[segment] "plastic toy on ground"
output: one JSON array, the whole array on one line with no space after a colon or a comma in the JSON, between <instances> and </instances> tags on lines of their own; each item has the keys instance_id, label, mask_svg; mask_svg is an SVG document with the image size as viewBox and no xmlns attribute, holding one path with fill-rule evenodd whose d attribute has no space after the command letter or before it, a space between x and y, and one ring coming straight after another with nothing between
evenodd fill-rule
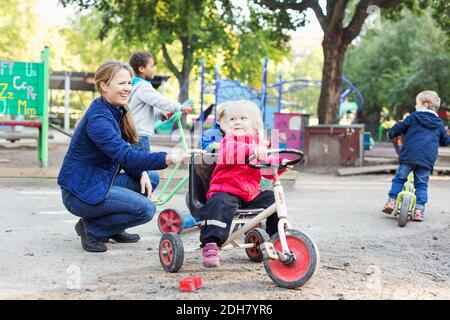
<instances>
[{"instance_id":1,"label":"plastic toy on ground","mask_svg":"<svg viewBox=\"0 0 450 320\"><path fill-rule=\"evenodd\" d=\"M192 292L202 288L203 285L201 277L197 276L187 276L180 280L179 283L179 290L182 292Z\"/></svg>"}]
</instances>

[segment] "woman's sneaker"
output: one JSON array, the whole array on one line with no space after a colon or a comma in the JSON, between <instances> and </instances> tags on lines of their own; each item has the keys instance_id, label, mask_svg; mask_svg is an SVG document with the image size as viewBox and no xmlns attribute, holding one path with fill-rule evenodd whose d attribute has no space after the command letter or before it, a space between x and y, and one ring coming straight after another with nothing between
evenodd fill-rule
<instances>
[{"instance_id":1,"label":"woman's sneaker","mask_svg":"<svg viewBox=\"0 0 450 320\"><path fill-rule=\"evenodd\" d=\"M382 212L383 212L387 214L391 214L395 208L396 204L396 200L392 199L388 199L388 200L384 206L382 210Z\"/></svg>"},{"instance_id":2,"label":"woman's sneaker","mask_svg":"<svg viewBox=\"0 0 450 320\"><path fill-rule=\"evenodd\" d=\"M203 248L203 266L209 268L217 267L220 266L220 262L218 252L218 247L216 243L207 243Z\"/></svg>"},{"instance_id":3,"label":"woman's sneaker","mask_svg":"<svg viewBox=\"0 0 450 320\"><path fill-rule=\"evenodd\" d=\"M417 221L420 222L424 221L424 210L420 209L416 209L413 217L413 221Z\"/></svg>"}]
</instances>

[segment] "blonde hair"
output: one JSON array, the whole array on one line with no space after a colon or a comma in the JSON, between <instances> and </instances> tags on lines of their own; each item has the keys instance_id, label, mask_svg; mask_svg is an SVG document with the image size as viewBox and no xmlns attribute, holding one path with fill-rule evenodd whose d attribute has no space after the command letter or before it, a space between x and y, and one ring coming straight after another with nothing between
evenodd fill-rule
<instances>
[{"instance_id":1,"label":"blonde hair","mask_svg":"<svg viewBox=\"0 0 450 320\"><path fill-rule=\"evenodd\" d=\"M260 107L250 100L231 100L225 102L221 104L217 107L217 122L222 121L225 117L228 118L233 115L246 115L251 121L253 130L259 130L264 128Z\"/></svg>"},{"instance_id":2,"label":"blonde hair","mask_svg":"<svg viewBox=\"0 0 450 320\"><path fill-rule=\"evenodd\" d=\"M419 93L416 97L416 100L420 102L422 104L426 102L427 104L428 102L428 109L435 111L439 109L441 103L441 99L435 91L431 91L427 90L429 91L423 91Z\"/></svg>"},{"instance_id":3,"label":"blonde hair","mask_svg":"<svg viewBox=\"0 0 450 320\"><path fill-rule=\"evenodd\" d=\"M109 85L114 77L120 70L124 69L129 72L131 77L134 75L133 70L128 64L115 60L105 62L98 67L95 73L95 85L98 92L103 96L104 92L101 88L101 83ZM139 139L135 124L129 107L125 104L123 106L126 111L126 113L122 120L120 124L123 138L130 143L137 143Z\"/></svg>"}]
</instances>

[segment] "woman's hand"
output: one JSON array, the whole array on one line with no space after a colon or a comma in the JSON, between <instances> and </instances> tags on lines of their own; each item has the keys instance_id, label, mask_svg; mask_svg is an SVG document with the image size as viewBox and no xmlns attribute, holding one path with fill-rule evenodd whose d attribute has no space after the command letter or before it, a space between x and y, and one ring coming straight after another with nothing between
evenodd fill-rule
<instances>
[{"instance_id":1,"label":"woman's hand","mask_svg":"<svg viewBox=\"0 0 450 320\"><path fill-rule=\"evenodd\" d=\"M152 187L147 171L143 171L141 177L140 181L141 189L141 193L144 194L147 190L147 198L150 199L151 199L152 193Z\"/></svg>"},{"instance_id":2,"label":"woman's hand","mask_svg":"<svg viewBox=\"0 0 450 320\"><path fill-rule=\"evenodd\" d=\"M190 149L192 150L180 151L182 150L175 151L170 154L167 155L166 160L166 164L168 165L182 163L189 163L192 155L193 153L198 154L205 154L206 152L205 150L197 149Z\"/></svg>"}]
</instances>

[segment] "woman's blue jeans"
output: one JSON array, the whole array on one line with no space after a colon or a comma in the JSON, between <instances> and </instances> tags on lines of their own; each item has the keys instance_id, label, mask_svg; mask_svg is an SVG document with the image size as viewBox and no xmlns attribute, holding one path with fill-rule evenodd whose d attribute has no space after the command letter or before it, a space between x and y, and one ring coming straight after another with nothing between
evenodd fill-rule
<instances>
[{"instance_id":1,"label":"woman's blue jeans","mask_svg":"<svg viewBox=\"0 0 450 320\"><path fill-rule=\"evenodd\" d=\"M419 166L410 165L404 164L400 164L396 174L393 179L391 189L389 192L389 199L397 199L398 194L401 192L410 172L413 171L414 173L414 183L416 199L416 208L419 209L424 210L426 204L428 200L427 193L430 170Z\"/></svg>"},{"instance_id":2,"label":"woman's blue jeans","mask_svg":"<svg viewBox=\"0 0 450 320\"><path fill-rule=\"evenodd\" d=\"M134 144L131 145L132 148L138 151L142 151L151 152L150 140L148 136L141 135L140 137L139 135L139 139L138 143ZM160 178L159 174L155 171L148 171L148 173L152 186L153 191L155 191L160 182Z\"/></svg>"},{"instance_id":3,"label":"woman's blue jeans","mask_svg":"<svg viewBox=\"0 0 450 320\"><path fill-rule=\"evenodd\" d=\"M63 203L69 212L83 219L86 230L89 235L96 239L106 238L121 233L126 229L147 223L152 219L156 211L156 207L150 200L140 193L140 183L123 173L117 175L111 188L110 192L105 200L99 204L95 205L91 205L79 199L71 193L62 188L62 197Z\"/></svg>"},{"instance_id":4,"label":"woman's blue jeans","mask_svg":"<svg viewBox=\"0 0 450 320\"><path fill-rule=\"evenodd\" d=\"M129 228L144 224L150 221L153 217L156 211L156 206L145 196L148 194L141 194L141 189L140 182L133 179L124 173L121 173L116 175L110 191L106 199L101 203L97 205L92 205L80 200L75 196L62 188L62 197L63 203L69 212L83 219L86 230L89 235L96 239L106 238L120 233ZM132 146L135 150L150 152L150 145L148 137L141 136L139 142ZM153 190L156 189L160 181L159 174L153 171L148 171Z\"/></svg>"}]
</instances>

